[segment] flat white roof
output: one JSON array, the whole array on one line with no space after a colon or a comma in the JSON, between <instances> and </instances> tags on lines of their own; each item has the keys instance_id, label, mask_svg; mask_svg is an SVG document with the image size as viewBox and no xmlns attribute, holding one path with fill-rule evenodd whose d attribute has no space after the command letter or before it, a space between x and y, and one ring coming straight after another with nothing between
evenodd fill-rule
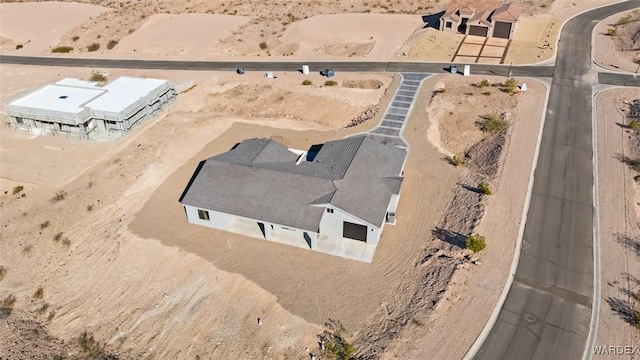
<instances>
[{"instance_id":1,"label":"flat white roof","mask_svg":"<svg viewBox=\"0 0 640 360\"><path fill-rule=\"evenodd\" d=\"M126 109L133 104L139 101L155 90L169 83L165 80L127 77L120 77L102 88L108 90L106 94L96 99L87 105L93 110L118 113Z\"/></svg>"},{"instance_id":2,"label":"flat white roof","mask_svg":"<svg viewBox=\"0 0 640 360\"><path fill-rule=\"evenodd\" d=\"M77 114L83 111L83 106L87 103L105 93L105 90L99 88L77 87L53 84L46 86L31 93L24 97L14 101L9 105L39 109Z\"/></svg>"},{"instance_id":3,"label":"flat white roof","mask_svg":"<svg viewBox=\"0 0 640 360\"><path fill-rule=\"evenodd\" d=\"M58 85L65 85L79 87L84 87L95 88L99 87L97 82L92 82L79 79L69 78L65 78L55 83Z\"/></svg>"}]
</instances>

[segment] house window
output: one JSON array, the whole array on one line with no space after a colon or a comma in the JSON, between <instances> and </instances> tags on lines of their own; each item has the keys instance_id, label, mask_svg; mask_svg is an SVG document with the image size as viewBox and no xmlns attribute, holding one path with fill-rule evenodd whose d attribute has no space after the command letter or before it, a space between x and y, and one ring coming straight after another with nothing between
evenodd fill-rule
<instances>
[{"instance_id":1,"label":"house window","mask_svg":"<svg viewBox=\"0 0 640 360\"><path fill-rule=\"evenodd\" d=\"M452 22L447 21L446 23L445 21L445 27L448 28L452 28Z\"/></svg>"},{"instance_id":2,"label":"house window","mask_svg":"<svg viewBox=\"0 0 640 360\"><path fill-rule=\"evenodd\" d=\"M327 212L330 213L334 213L334 209L330 208L327 208Z\"/></svg>"},{"instance_id":3,"label":"house window","mask_svg":"<svg viewBox=\"0 0 640 360\"><path fill-rule=\"evenodd\" d=\"M198 209L198 213L199 219L206 220L210 220L209 213L208 211L204 210Z\"/></svg>"}]
</instances>

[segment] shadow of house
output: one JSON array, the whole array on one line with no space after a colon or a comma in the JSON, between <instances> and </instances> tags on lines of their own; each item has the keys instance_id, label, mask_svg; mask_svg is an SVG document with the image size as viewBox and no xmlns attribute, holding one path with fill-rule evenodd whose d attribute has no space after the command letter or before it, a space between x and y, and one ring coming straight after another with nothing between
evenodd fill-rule
<instances>
[{"instance_id":1,"label":"shadow of house","mask_svg":"<svg viewBox=\"0 0 640 360\"><path fill-rule=\"evenodd\" d=\"M445 11L441 11L441 12L435 14L425 15L422 16L422 19L425 24L424 23L423 29L430 28L437 29L435 30L440 30L440 20L445 13Z\"/></svg>"}]
</instances>

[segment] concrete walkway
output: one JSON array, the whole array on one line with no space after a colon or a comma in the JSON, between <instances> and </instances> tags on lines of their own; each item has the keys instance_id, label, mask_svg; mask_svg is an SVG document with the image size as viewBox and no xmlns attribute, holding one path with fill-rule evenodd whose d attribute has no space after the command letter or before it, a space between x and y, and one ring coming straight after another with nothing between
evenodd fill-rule
<instances>
[{"instance_id":1,"label":"concrete walkway","mask_svg":"<svg viewBox=\"0 0 640 360\"><path fill-rule=\"evenodd\" d=\"M416 96L423 80L433 74L423 73L400 73L401 78L401 82L396 91L392 100L383 115L380 124L366 133L372 138L382 142L386 142L408 150L408 144L402 136L402 132L410 115L414 102Z\"/></svg>"}]
</instances>

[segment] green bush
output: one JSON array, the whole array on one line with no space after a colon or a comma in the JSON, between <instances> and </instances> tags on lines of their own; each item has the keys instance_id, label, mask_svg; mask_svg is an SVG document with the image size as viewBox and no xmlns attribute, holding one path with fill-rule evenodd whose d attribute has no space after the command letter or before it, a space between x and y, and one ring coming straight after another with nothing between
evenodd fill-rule
<instances>
[{"instance_id":1,"label":"green bush","mask_svg":"<svg viewBox=\"0 0 640 360\"><path fill-rule=\"evenodd\" d=\"M481 129L483 132L494 133L500 132L506 128L508 124L504 117L496 113L492 113L484 117L484 118L481 124Z\"/></svg>"},{"instance_id":2,"label":"green bush","mask_svg":"<svg viewBox=\"0 0 640 360\"><path fill-rule=\"evenodd\" d=\"M336 81L332 80L329 80L325 81L324 85L327 86L336 86L338 83Z\"/></svg>"},{"instance_id":3,"label":"green bush","mask_svg":"<svg viewBox=\"0 0 640 360\"><path fill-rule=\"evenodd\" d=\"M69 46L59 46L52 49L52 53L69 53L74 50L74 48Z\"/></svg>"},{"instance_id":4,"label":"green bush","mask_svg":"<svg viewBox=\"0 0 640 360\"><path fill-rule=\"evenodd\" d=\"M93 43L87 47L87 49L89 52L93 52L98 50L100 48L100 44L98 43Z\"/></svg>"},{"instance_id":5,"label":"green bush","mask_svg":"<svg viewBox=\"0 0 640 360\"><path fill-rule=\"evenodd\" d=\"M462 154L455 154L452 156L447 156L446 158L450 164L451 164L457 167L463 166L465 162L464 155Z\"/></svg>"},{"instance_id":6,"label":"green bush","mask_svg":"<svg viewBox=\"0 0 640 360\"><path fill-rule=\"evenodd\" d=\"M263 42L259 43L259 48L263 50L267 49L267 47L268 47L266 42Z\"/></svg>"},{"instance_id":7,"label":"green bush","mask_svg":"<svg viewBox=\"0 0 640 360\"><path fill-rule=\"evenodd\" d=\"M79 40L80 37L78 36L74 36L72 37L72 41L76 42L75 41Z\"/></svg>"},{"instance_id":8,"label":"green bush","mask_svg":"<svg viewBox=\"0 0 640 360\"><path fill-rule=\"evenodd\" d=\"M2 281L6 275L7 271L7 270L4 266L0 266L0 281Z\"/></svg>"},{"instance_id":9,"label":"green bush","mask_svg":"<svg viewBox=\"0 0 640 360\"><path fill-rule=\"evenodd\" d=\"M488 184L484 182L483 182L479 185L479 189L482 194L487 195L491 195L492 193L491 189L490 189Z\"/></svg>"},{"instance_id":10,"label":"green bush","mask_svg":"<svg viewBox=\"0 0 640 360\"><path fill-rule=\"evenodd\" d=\"M623 17L619 19L618 25L626 25L630 23L632 18L632 15L630 14L628 15Z\"/></svg>"},{"instance_id":11,"label":"green bush","mask_svg":"<svg viewBox=\"0 0 640 360\"><path fill-rule=\"evenodd\" d=\"M303 80L302 85L312 85L312 81L307 79L305 80Z\"/></svg>"},{"instance_id":12,"label":"green bush","mask_svg":"<svg viewBox=\"0 0 640 360\"><path fill-rule=\"evenodd\" d=\"M508 78L503 85L503 89L502 90L510 94L515 92L517 88L517 80L514 78Z\"/></svg>"},{"instance_id":13,"label":"green bush","mask_svg":"<svg viewBox=\"0 0 640 360\"><path fill-rule=\"evenodd\" d=\"M617 29L613 28L609 28L607 31L607 35L613 37L617 36L618 35L617 33Z\"/></svg>"},{"instance_id":14,"label":"green bush","mask_svg":"<svg viewBox=\"0 0 640 360\"><path fill-rule=\"evenodd\" d=\"M33 299L42 299L44 294L43 289L42 287L39 287L34 293L32 296Z\"/></svg>"},{"instance_id":15,"label":"green bush","mask_svg":"<svg viewBox=\"0 0 640 360\"><path fill-rule=\"evenodd\" d=\"M22 185L19 185L13 188L13 195L15 195L21 192L24 188Z\"/></svg>"},{"instance_id":16,"label":"green bush","mask_svg":"<svg viewBox=\"0 0 640 360\"><path fill-rule=\"evenodd\" d=\"M477 253L483 250L486 246L486 244L485 237L481 235L477 234L472 234L466 238L465 243L466 248L474 252L475 253Z\"/></svg>"},{"instance_id":17,"label":"green bush","mask_svg":"<svg viewBox=\"0 0 640 360\"><path fill-rule=\"evenodd\" d=\"M118 41L116 40L110 40L107 45L107 49L111 50L112 49L118 44Z\"/></svg>"},{"instance_id":18,"label":"green bush","mask_svg":"<svg viewBox=\"0 0 640 360\"><path fill-rule=\"evenodd\" d=\"M345 339L348 335L346 330L340 322L335 320L329 320L329 322L325 323L326 330L318 336L320 343L324 345L322 356L323 359L340 360L352 360L355 353L355 347Z\"/></svg>"},{"instance_id":19,"label":"green bush","mask_svg":"<svg viewBox=\"0 0 640 360\"><path fill-rule=\"evenodd\" d=\"M628 128L634 130L634 131L640 128L640 123L639 121L634 119L635 120L630 121L628 125Z\"/></svg>"},{"instance_id":20,"label":"green bush","mask_svg":"<svg viewBox=\"0 0 640 360\"><path fill-rule=\"evenodd\" d=\"M491 85L489 81L486 79L485 79L481 81L477 84L477 87L482 88L487 87Z\"/></svg>"}]
</instances>

